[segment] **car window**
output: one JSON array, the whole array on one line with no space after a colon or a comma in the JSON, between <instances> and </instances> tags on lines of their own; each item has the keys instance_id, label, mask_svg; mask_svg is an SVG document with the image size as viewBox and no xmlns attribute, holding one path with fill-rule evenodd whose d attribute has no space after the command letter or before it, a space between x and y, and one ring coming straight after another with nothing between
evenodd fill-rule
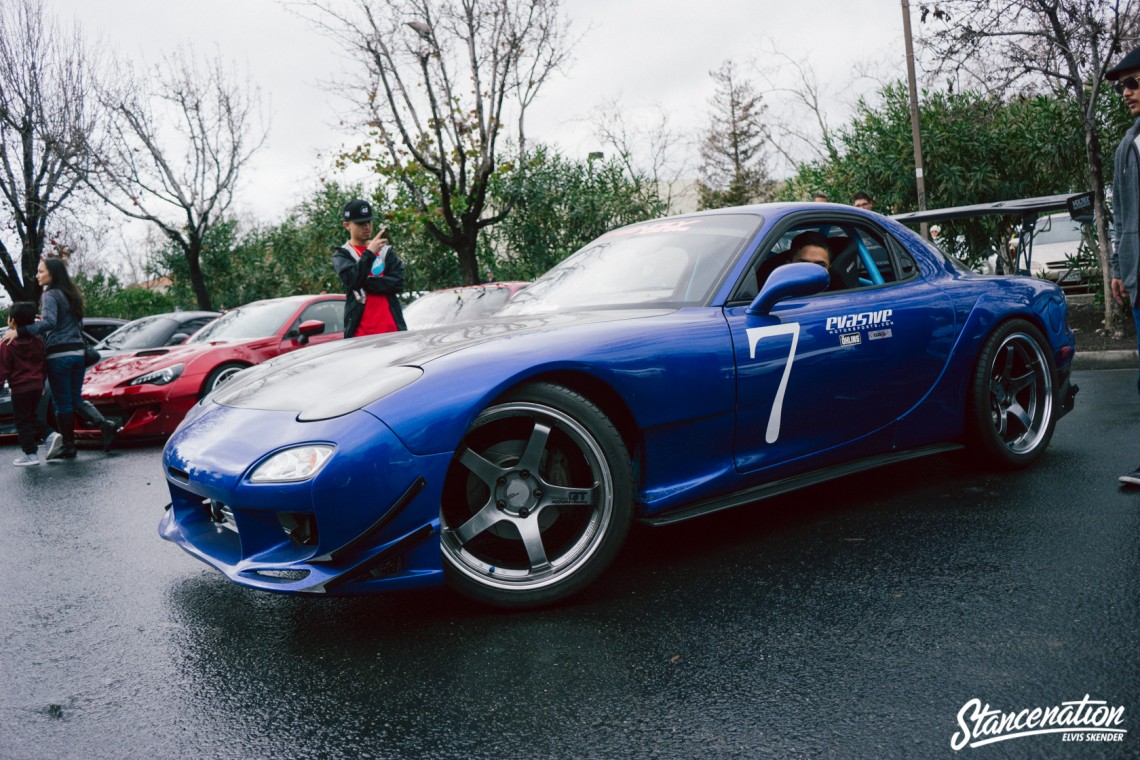
<instances>
[{"instance_id":1,"label":"car window","mask_svg":"<svg viewBox=\"0 0 1140 760\"><path fill-rule=\"evenodd\" d=\"M167 340L176 328L177 323L172 318L160 316L142 318L128 323L111 333L96 347L101 349L129 351L160 346L164 345Z\"/></svg>"},{"instance_id":2,"label":"car window","mask_svg":"<svg viewBox=\"0 0 1140 760\"><path fill-rule=\"evenodd\" d=\"M474 287L452 289L426 294L404 308L404 318L410 328L422 328L447 324L453 324L482 318L497 310L509 300L512 294L510 289L505 287Z\"/></svg>"},{"instance_id":3,"label":"car window","mask_svg":"<svg viewBox=\"0 0 1140 760\"><path fill-rule=\"evenodd\" d=\"M206 325L213 321L217 317L213 316L206 317L201 317L186 321L179 331L187 334L192 335Z\"/></svg>"},{"instance_id":4,"label":"car window","mask_svg":"<svg viewBox=\"0 0 1140 760\"><path fill-rule=\"evenodd\" d=\"M1065 243L1079 244L1082 238L1081 231L1081 225L1069 218L1063 217L1048 217L1038 223L1038 227L1034 234L1034 246L1043 245Z\"/></svg>"},{"instance_id":5,"label":"car window","mask_svg":"<svg viewBox=\"0 0 1140 760\"><path fill-rule=\"evenodd\" d=\"M775 242L764 249L746 272L730 300L734 302L752 301L775 268L790 262L792 240L798 235L807 231L819 232L827 238L830 256L830 285L825 293L888 284L913 277L917 272L917 266L910 255L894 246L889 246L882 233L863 224L844 219L831 221L815 221L799 224L783 232Z\"/></svg>"},{"instance_id":6,"label":"car window","mask_svg":"<svg viewBox=\"0 0 1140 760\"><path fill-rule=\"evenodd\" d=\"M306 308L293 326L295 330L303 321L318 320L325 324L325 334L343 332L343 313L344 309L343 302L337 301L322 301L311 305Z\"/></svg>"},{"instance_id":7,"label":"car window","mask_svg":"<svg viewBox=\"0 0 1140 760\"><path fill-rule=\"evenodd\" d=\"M586 308L699 305L706 302L712 290L762 223L762 217L745 214L711 214L643 223L611 231L588 244L517 295L498 314L518 315Z\"/></svg>"},{"instance_id":8,"label":"car window","mask_svg":"<svg viewBox=\"0 0 1140 760\"><path fill-rule=\"evenodd\" d=\"M101 341L124 324L120 322L104 323L94 323L85 321L82 330L97 341Z\"/></svg>"},{"instance_id":9,"label":"car window","mask_svg":"<svg viewBox=\"0 0 1140 760\"><path fill-rule=\"evenodd\" d=\"M298 305L295 300L257 302L228 311L191 337L186 343L198 343L222 340L245 340L273 336L294 312Z\"/></svg>"}]
</instances>

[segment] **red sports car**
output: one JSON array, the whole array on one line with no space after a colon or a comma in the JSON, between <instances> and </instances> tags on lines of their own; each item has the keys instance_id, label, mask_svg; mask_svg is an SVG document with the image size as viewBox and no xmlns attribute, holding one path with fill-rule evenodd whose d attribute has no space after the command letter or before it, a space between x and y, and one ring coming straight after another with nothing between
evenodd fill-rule
<instances>
[{"instance_id":1,"label":"red sports car","mask_svg":"<svg viewBox=\"0 0 1140 760\"><path fill-rule=\"evenodd\" d=\"M180 346L148 349L109 358L88 369L83 388L83 397L94 404L104 416L122 418L124 425L118 439L159 439L170 435L188 411L200 398L245 368L305 346L343 338L343 295L331 295L299 296L259 301L229 311L197 332ZM101 431L81 428L76 431L78 438L98 438Z\"/></svg>"}]
</instances>

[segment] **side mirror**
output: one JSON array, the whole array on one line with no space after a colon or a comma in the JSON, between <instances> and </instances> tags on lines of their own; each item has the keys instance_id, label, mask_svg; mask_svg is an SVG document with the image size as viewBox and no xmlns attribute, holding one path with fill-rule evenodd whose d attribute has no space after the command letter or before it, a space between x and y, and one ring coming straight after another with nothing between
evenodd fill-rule
<instances>
[{"instance_id":1,"label":"side mirror","mask_svg":"<svg viewBox=\"0 0 1140 760\"><path fill-rule=\"evenodd\" d=\"M303 345L308 343L311 336L322 334L325 330L325 322L318 320L307 320L299 325L298 330L300 334L299 342Z\"/></svg>"},{"instance_id":2,"label":"side mirror","mask_svg":"<svg viewBox=\"0 0 1140 760\"><path fill-rule=\"evenodd\" d=\"M181 332L173 334L167 342L167 345L172 346L180 345L186 341L189 337L189 334Z\"/></svg>"},{"instance_id":3,"label":"side mirror","mask_svg":"<svg viewBox=\"0 0 1140 760\"><path fill-rule=\"evenodd\" d=\"M828 287L830 280L828 271L818 264L801 262L786 264L775 269L769 277L760 292L748 307L746 313L753 316L767 316L775 304L786 298L812 295L823 291Z\"/></svg>"}]
</instances>

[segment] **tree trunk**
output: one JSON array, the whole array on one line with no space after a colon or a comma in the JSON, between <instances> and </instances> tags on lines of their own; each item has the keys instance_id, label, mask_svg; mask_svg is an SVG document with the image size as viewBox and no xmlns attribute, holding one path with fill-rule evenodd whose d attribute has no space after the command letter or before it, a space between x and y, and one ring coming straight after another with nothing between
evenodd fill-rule
<instances>
[{"instance_id":1,"label":"tree trunk","mask_svg":"<svg viewBox=\"0 0 1140 760\"><path fill-rule=\"evenodd\" d=\"M191 284L199 309L208 311L213 309L211 299L206 284L200 261L201 257L202 241L195 237L190 240L188 247L184 249Z\"/></svg>"},{"instance_id":2,"label":"tree trunk","mask_svg":"<svg viewBox=\"0 0 1140 760\"><path fill-rule=\"evenodd\" d=\"M42 254L43 242L34 231L29 231L27 241L22 248L20 267L22 277L21 296L23 300L38 302L42 290L35 277Z\"/></svg>"},{"instance_id":3,"label":"tree trunk","mask_svg":"<svg viewBox=\"0 0 1140 760\"><path fill-rule=\"evenodd\" d=\"M470 224L462 231L462 244L456 251L464 284L469 285L477 284L481 282L479 275L477 256L476 256L478 236L478 229L474 224Z\"/></svg>"},{"instance_id":4,"label":"tree trunk","mask_svg":"<svg viewBox=\"0 0 1140 760\"><path fill-rule=\"evenodd\" d=\"M1104 326L1107 331L1114 333L1119 331L1119 310L1112 296L1111 283L1111 269L1109 265L1109 257L1112 250L1108 230L1104 184L1104 174L1101 156L1100 142L1095 123L1087 115L1087 111L1082 110L1082 115L1085 131L1087 156L1089 171L1089 180L1093 194L1096 231L1098 243L1104 296Z\"/></svg>"}]
</instances>

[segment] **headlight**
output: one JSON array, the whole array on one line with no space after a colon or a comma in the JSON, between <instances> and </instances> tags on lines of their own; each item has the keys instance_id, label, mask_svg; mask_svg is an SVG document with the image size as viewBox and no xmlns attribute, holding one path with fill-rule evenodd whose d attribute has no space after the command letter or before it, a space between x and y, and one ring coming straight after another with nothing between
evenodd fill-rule
<instances>
[{"instance_id":1,"label":"headlight","mask_svg":"<svg viewBox=\"0 0 1140 760\"><path fill-rule=\"evenodd\" d=\"M142 375L131 380L127 385L134 386L146 384L159 385L163 385L168 384L176 379L182 374L185 365L180 363Z\"/></svg>"},{"instance_id":2,"label":"headlight","mask_svg":"<svg viewBox=\"0 0 1140 760\"><path fill-rule=\"evenodd\" d=\"M314 476L323 466L335 451L335 447L330 445L307 445L281 451L260 464L253 472L250 478L251 482L293 482L306 480Z\"/></svg>"}]
</instances>

